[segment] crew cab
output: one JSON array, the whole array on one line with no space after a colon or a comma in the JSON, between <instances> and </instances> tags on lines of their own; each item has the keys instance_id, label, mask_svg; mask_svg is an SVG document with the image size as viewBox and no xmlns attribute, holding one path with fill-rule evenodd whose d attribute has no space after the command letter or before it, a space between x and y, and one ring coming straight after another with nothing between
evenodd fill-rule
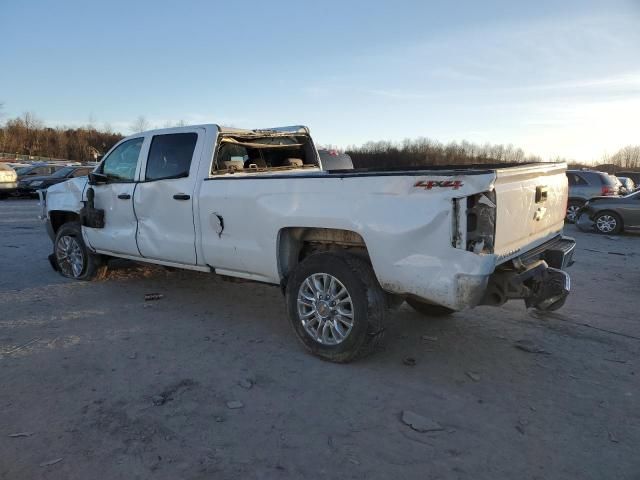
<instances>
[{"instance_id":1,"label":"crew cab","mask_svg":"<svg viewBox=\"0 0 640 480\"><path fill-rule=\"evenodd\" d=\"M570 291L570 280L564 269L571 263L575 242L562 234L567 197L566 165L562 163L509 164L393 169L355 169L335 164L327 170L305 126L250 130L200 125L143 132L123 139L110 150L88 178L76 178L51 187L42 199L43 217L54 244L51 265L64 276L84 280L101 276L111 256L279 285L285 296L289 321L302 344L311 352L330 361L347 362L372 351L382 338L392 307L405 301L425 315L445 315L476 305L500 305L511 299L524 299L526 306L548 311L561 307Z\"/></svg>"}]
</instances>

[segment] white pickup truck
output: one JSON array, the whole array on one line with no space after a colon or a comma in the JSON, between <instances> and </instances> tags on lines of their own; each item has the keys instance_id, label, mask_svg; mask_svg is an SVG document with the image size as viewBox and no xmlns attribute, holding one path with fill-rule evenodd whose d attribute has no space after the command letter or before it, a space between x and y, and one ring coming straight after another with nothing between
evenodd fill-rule
<instances>
[{"instance_id":1,"label":"white pickup truck","mask_svg":"<svg viewBox=\"0 0 640 480\"><path fill-rule=\"evenodd\" d=\"M87 280L103 273L111 256L279 285L285 294L289 321L302 344L313 353L331 361L346 362L372 351L384 334L389 308L404 301L425 315L443 315L475 305L500 305L511 299L524 299L527 306L545 310L560 308L569 292L569 276L562 270L572 262L575 241L562 235L567 198L565 163L510 164L378 170L343 168L339 164L326 167L305 126L243 131L209 124L144 132L124 139L112 148L88 178L77 178L51 187L42 194L43 215L55 247L49 261L65 277Z\"/></svg>"}]
</instances>

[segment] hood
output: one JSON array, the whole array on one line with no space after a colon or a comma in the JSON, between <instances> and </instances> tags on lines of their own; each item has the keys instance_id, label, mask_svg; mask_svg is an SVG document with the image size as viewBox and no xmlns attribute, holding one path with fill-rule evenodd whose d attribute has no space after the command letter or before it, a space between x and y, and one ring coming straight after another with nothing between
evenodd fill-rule
<instances>
[{"instance_id":1,"label":"hood","mask_svg":"<svg viewBox=\"0 0 640 480\"><path fill-rule=\"evenodd\" d=\"M587 202L588 205L601 205L605 203L615 204L619 202L624 197L616 196L598 196L590 199Z\"/></svg>"}]
</instances>

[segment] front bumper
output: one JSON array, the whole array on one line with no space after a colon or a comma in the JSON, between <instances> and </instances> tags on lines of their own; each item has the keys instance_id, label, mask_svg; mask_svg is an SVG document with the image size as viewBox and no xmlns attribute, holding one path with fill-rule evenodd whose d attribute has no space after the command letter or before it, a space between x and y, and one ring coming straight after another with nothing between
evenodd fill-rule
<instances>
[{"instance_id":1,"label":"front bumper","mask_svg":"<svg viewBox=\"0 0 640 480\"><path fill-rule=\"evenodd\" d=\"M0 193L9 194L9 193L13 193L17 190L18 186L18 182L0 182Z\"/></svg>"},{"instance_id":2,"label":"front bumper","mask_svg":"<svg viewBox=\"0 0 640 480\"><path fill-rule=\"evenodd\" d=\"M594 221L591 219L591 215L587 211L583 209L578 212L578 218L576 222L576 225L581 231L588 232L593 230L595 225Z\"/></svg>"}]
</instances>

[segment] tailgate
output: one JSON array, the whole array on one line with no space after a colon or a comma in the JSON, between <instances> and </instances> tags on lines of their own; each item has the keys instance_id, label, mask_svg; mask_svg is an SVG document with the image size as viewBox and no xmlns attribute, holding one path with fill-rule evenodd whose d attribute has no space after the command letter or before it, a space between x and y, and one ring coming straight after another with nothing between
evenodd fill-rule
<instances>
[{"instance_id":1,"label":"tailgate","mask_svg":"<svg viewBox=\"0 0 640 480\"><path fill-rule=\"evenodd\" d=\"M494 251L499 256L508 257L532 247L562 230L565 216L568 191L565 163L549 163L497 169L495 187L497 209Z\"/></svg>"}]
</instances>

